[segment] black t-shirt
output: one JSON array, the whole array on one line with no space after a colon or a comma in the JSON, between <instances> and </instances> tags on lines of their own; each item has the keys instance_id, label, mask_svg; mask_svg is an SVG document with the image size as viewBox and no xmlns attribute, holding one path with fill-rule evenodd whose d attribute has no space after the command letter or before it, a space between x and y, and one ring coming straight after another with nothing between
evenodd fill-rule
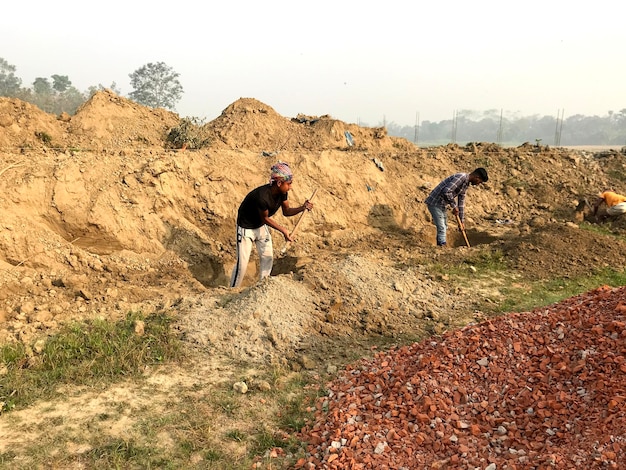
<instances>
[{"instance_id":1,"label":"black t-shirt","mask_svg":"<svg viewBox=\"0 0 626 470\"><path fill-rule=\"evenodd\" d=\"M268 210L268 216L274 215L281 206L283 201L287 200L287 194L280 193L275 195L272 194L270 185L266 184L253 190L245 197L238 210L237 225L247 229L253 229L260 228L264 223L261 217L261 212Z\"/></svg>"}]
</instances>

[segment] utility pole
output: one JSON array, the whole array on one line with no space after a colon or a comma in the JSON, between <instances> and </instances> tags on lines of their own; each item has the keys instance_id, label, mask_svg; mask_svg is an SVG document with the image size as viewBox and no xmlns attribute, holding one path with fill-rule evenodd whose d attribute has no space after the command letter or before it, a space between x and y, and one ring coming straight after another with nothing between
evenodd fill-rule
<instances>
[{"instance_id":1,"label":"utility pole","mask_svg":"<svg viewBox=\"0 0 626 470\"><path fill-rule=\"evenodd\" d=\"M419 141L419 112L417 112L416 115L415 133L414 138L414 143L417 145Z\"/></svg>"},{"instance_id":2,"label":"utility pole","mask_svg":"<svg viewBox=\"0 0 626 470\"><path fill-rule=\"evenodd\" d=\"M556 122L554 138L554 144L555 148L557 146L558 138L559 123L560 109L558 109L557 112Z\"/></svg>"},{"instance_id":3,"label":"utility pole","mask_svg":"<svg viewBox=\"0 0 626 470\"><path fill-rule=\"evenodd\" d=\"M454 110L453 113L452 125L451 138L452 143L456 143L457 126L457 122L458 114L457 110Z\"/></svg>"},{"instance_id":4,"label":"utility pole","mask_svg":"<svg viewBox=\"0 0 626 470\"><path fill-rule=\"evenodd\" d=\"M563 123L564 109L559 109L561 110L557 110L556 129L555 128L554 146L556 147L560 146L562 127Z\"/></svg>"},{"instance_id":5,"label":"utility pole","mask_svg":"<svg viewBox=\"0 0 626 470\"><path fill-rule=\"evenodd\" d=\"M560 126L558 137L558 146L562 145L561 144L561 139L563 124L564 113L564 109L562 109L561 117L561 121Z\"/></svg>"},{"instance_id":6,"label":"utility pole","mask_svg":"<svg viewBox=\"0 0 626 470\"><path fill-rule=\"evenodd\" d=\"M500 118L499 127L497 135L497 144L501 146L502 145L503 135L503 111L501 107L501 111Z\"/></svg>"}]
</instances>

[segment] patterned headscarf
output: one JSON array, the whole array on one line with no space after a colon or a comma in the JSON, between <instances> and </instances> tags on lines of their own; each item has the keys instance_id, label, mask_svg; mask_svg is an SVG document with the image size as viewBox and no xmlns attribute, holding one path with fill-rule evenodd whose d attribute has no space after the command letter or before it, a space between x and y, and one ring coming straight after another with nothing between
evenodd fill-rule
<instances>
[{"instance_id":1,"label":"patterned headscarf","mask_svg":"<svg viewBox=\"0 0 626 470\"><path fill-rule=\"evenodd\" d=\"M291 182L293 175L291 170L288 164L280 161L271 167L271 171L269 183L271 185L278 181Z\"/></svg>"}]
</instances>

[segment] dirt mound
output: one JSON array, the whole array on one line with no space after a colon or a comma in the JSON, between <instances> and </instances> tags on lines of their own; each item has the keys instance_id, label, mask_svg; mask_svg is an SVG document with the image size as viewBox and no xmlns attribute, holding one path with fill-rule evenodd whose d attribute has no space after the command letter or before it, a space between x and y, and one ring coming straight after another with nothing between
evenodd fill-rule
<instances>
[{"instance_id":1,"label":"dirt mound","mask_svg":"<svg viewBox=\"0 0 626 470\"><path fill-rule=\"evenodd\" d=\"M165 147L168 132L179 123L179 115L159 108L149 108L117 95L109 90L103 90L94 94L91 99L82 105L70 120L68 132L72 135L72 144L82 150L125 149L134 148Z\"/></svg>"},{"instance_id":2,"label":"dirt mound","mask_svg":"<svg viewBox=\"0 0 626 470\"><path fill-rule=\"evenodd\" d=\"M45 147L78 151L105 151L149 149L155 147L165 149L169 147L167 140L169 132L180 124L181 120L177 114L161 109L144 107L109 90L100 90L79 108L74 116L53 116L34 106L16 99L0 98L0 108L2 115L0 122L0 146L9 149ZM292 118L282 117L270 106L252 98L241 98L227 107L217 119L203 125L197 132L207 138L215 149L242 149L261 153L269 157L274 157L286 150L318 151L327 149L390 152L400 149L408 150L413 147L403 139L398 139L388 136L385 128L365 128L333 119L329 114L320 117L300 116Z\"/></svg>"},{"instance_id":3,"label":"dirt mound","mask_svg":"<svg viewBox=\"0 0 626 470\"><path fill-rule=\"evenodd\" d=\"M0 97L0 150L3 149L15 151L25 149L59 146L63 147L68 144L64 128L64 124L53 115L46 113L39 108L29 103L13 98Z\"/></svg>"},{"instance_id":4,"label":"dirt mound","mask_svg":"<svg viewBox=\"0 0 626 470\"><path fill-rule=\"evenodd\" d=\"M215 136L214 142L218 142L228 147L254 150L260 152L276 153L284 149L292 140L297 142L301 128L276 112L272 107L252 98L242 98L227 107L216 119L204 126Z\"/></svg>"},{"instance_id":5,"label":"dirt mound","mask_svg":"<svg viewBox=\"0 0 626 470\"><path fill-rule=\"evenodd\" d=\"M224 305L220 304L219 299L203 297L201 305L195 303L183 306L180 325L186 333L187 340L205 354L222 355L251 363L262 364L287 365L286 359L301 343L320 320L319 313L315 306L319 301L316 294L288 277L280 276L269 278L254 289L244 291L241 295ZM281 314L276 316L275 311L277 305L281 305ZM229 321L223 322L226 317Z\"/></svg>"},{"instance_id":6,"label":"dirt mound","mask_svg":"<svg viewBox=\"0 0 626 470\"><path fill-rule=\"evenodd\" d=\"M79 151L95 151L129 149L143 149L151 147L165 147L168 132L179 123L179 115L164 110L144 107L128 99L119 96L108 89L96 93L78 109L74 116L65 115L55 116L44 112L35 106L17 99L0 97L0 110L2 114L0 121L0 146L9 150L42 148Z\"/></svg>"},{"instance_id":7,"label":"dirt mound","mask_svg":"<svg viewBox=\"0 0 626 470\"><path fill-rule=\"evenodd\" d=\"M316 422L308 428L302 437L309 442L314 468L354 469L359 468L623 468L626 464L624 436L626 429L626 387L623 380L626 325L626 289L603 288L533 312L505 316L406 347L379 353L373 360L365 360L350 367L328 386L329 395L318 400ZM306 466L303 458L295 468Z\"/></svg>"},{"instance_id":8,"label":"dirt mound","mask_svg":"<svg viewBox=\"0 0 626 470\"><path fill-rule=\"evenodd\" d=\"M239 148L261 152L268 156L276 156L281 152L288 150L299 150L318 151L330 149L368 151L366 150L389 151L402 144L396 143L405 139L391 139L384 128L363 128L334 119L329 115L317 117L299 115L291 119L281 116L271 107L253 98L241 98L226 108L219 117L204 126L214 136L214 140L230 148Z\"/></svg>"}]
</instances>

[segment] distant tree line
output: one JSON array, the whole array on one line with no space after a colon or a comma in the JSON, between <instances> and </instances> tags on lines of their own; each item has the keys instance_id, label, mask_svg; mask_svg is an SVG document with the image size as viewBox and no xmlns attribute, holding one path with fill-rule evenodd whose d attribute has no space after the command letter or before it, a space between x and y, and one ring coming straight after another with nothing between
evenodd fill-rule
<instances>
[{"instance_id":1,"label":"distant tree line","mask_svg":"<svg viewBox=\"0 0 626 470\"><path fill-rule=\"evenodd\" d=\"M464 144L468 142L492 142L504 145L518 145L525 142L556 146L565 145L617 145L626 146L626 107L617 112L608 111L606 116L587 116L576 114L565 119L558 112L556 116L504 116L498 109L479 112L468 110L457 111L450 120L416 122L415 126L401 125L392 122L383 124L389 135L400 137L424 146L454 143ZM37 77L30 86L22 87L22 79L16 75L16 67L0 57L0 96L13 97L34 104L46 112L56 114L67 113L71 115L97 91L106 88L101 84L95 85L82 92L73 86L68 76L55 74L50 77ZM129 75L133 89L127 97L145 106L174 110L183 93L178 74L163 62L145 64ZM108 88L120 95L120 91L114 82Z\"/></svg>"},{"instance_id":2,"label":"distant tree line","mask_svg":"<svg viewBox=\"0 0 626 470\"><path fill-rule=\"evenodd\" d=\"M480 113L469 110L458 111L451 119L438 122L425 121L421 123L417 122L414 126L402 126L392 122L384 124L389 135L400 137L424 146L454 143L464 144L468 142L491 142L503 145L519 145L525 142L535 144L555 146L572 145L615 145L626 146L626 107L618 112L608 111L606 116L586 116L578 114L563 118L558 112L556 116L543 116L505 117L500 110L491 110Z\"/></svg>"},{"instance_id":3,"label":"distant tree line","mask_svg":"<svg viewBox=\"0 0 626 470\"><path fill-rule=\"evenodd\" d=\"M86 91L80 91L73 85L68 76L55 74L50 77L37 77L30 86L22 87L22 79L16 75L16 67L0 57L0 96L20 99L35 105L47 113L57 114L66 113L73 115L82 104L90 98L98 91L107 88L120 95L122 95L115 82L106 87L101 84L90 86ZM129 94L129 98L143 105L151 107L160 107L172 110L183 95L183 89L178 79L179 75L173 69L162 62L145 64L129 75L133 91Z\"/></svg>"}]
</instances>

